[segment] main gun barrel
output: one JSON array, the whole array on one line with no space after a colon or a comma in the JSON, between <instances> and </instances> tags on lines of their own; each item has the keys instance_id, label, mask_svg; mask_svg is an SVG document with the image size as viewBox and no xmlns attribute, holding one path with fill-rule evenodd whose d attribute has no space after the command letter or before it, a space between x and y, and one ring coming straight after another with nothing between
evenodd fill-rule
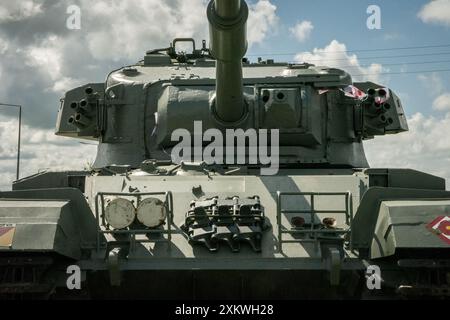
<instances>
[{"instance_id":1,"label":"main gun barrel","mask_svg":"<svg viewBox=\"0 0 450 320\"><path fill-rule=\"evenodd\" d=\"M210 49L211 53L216 60L216 85L215 112L219 119L225 122L235 122L243 117L245 110L245 103L243 93L242 66L242 59L247 51L246 24L248 16L248 8L245 0L213 0L208 4L207 14L209 22L210 40Z\"/></svg>"}]
</instances>

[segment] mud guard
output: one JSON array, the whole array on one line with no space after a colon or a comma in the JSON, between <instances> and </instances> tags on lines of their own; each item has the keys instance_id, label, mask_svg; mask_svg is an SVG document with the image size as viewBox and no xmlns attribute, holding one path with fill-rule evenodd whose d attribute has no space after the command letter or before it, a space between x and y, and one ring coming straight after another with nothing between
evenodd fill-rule
<instances>
[{"instance_id":1,"label":"mud guard","mask_svg":"<svg viewBox=\"0 0 450 320\"><path fill-rule=\"evenodd\" d=\"M444 234L439 234L440 230L439 226L441 220L446 221L445 217L450 216L450 199L444 200L426 200L382 201L379 211L377 223L375 227L375 231L370 250L370 258L373 259L394 255L397 249L441 249L445 248L450 249L450 237L446 238Z\"/></svg>"},{"instance_id":2,"label":"mud guard","mask_svg":"<svg viewBox=\"0 0 450 320\"><path fill-rule=\"evenodd\" d=\"M397 188L388 188L372 187L364 195L352 223L352 243L355 248L369 250L369 258L374 259L394 255L397 249L450 249L450 245L433 233L429 226L437 217L450 215L450 192L446 191Z\"/></svg>"},{"instance_id":3,"label":"mud guard","mask_svg":"<svg viewBox=\"0 0 450 320\"><path fill-rule=\"evenodd\" d=\"M68 188L61 189L42 189L4 192L0 192L0 226L7 226L13 235L0 248L0 254L6 252L54 252L73 259L80 259L82 248L95 247L97 232L96 221L82 193L78 189Z\"/></svg>"}]
</instances>

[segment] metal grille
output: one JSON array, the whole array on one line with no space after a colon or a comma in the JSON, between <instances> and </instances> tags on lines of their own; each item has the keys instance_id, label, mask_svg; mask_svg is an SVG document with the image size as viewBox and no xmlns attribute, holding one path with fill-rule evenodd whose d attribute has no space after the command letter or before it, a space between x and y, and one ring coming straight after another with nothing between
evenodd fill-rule
<instances>
[{"instance_id":1,"label":"metal grille","mask_svg":"<svg viewBox=\"0 0 450 320\"><path fill-rule=\"evenodd\" d=\"M318 235L322 235L326 234L331 236L335 235L342 236L351 232L351 222L353 218L352 197L351 192L283 192L277 191L277 216L278 238L278 247L281 253L283 244L284 243L294 243L311 242L318 243ZM347 229L331 229L315 228L315 214L319 213L340 214L345 214L345 220L348 227ZM301 229L287 229L282 224L282 214L310 214L311 220L310 227ZM319 196L342 196L345 202L345 210L316 210L315 198ZM296 196L309 197L310 201L310 209L306 210L288 210L283 208L283 199L289 196ZM284 234L299 235L305 235L305 238L284 240L283 237Z\"/></svg>"}]
</instances>

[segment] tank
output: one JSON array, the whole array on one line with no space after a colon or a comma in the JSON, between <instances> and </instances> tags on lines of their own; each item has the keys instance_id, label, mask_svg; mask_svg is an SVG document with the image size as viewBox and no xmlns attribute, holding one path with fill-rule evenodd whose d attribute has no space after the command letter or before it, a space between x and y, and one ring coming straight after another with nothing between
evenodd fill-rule
<instances>
[{"instance_id":1,"label":"tank","mask_svg":"<svg viewBox=\"0 0 450 320\"><path fill-rule=\"evenodd\" d=\"M246 59L246 23L249 11L244 0L213 0L208 5L205 18L209 21L210 39L199 46L190 38L173 39L169 47L149 50L139 62L110 72L103 83L91 83L69 90L61 100L56 127L56 135L98 142L97 158L88 171L46 171L15 181L11 191L0 193L0 296L58 298L63 297L181 299L269 299L448 296L450 277L450 194L443 178L410 169L369 168L362 141L382 135L399 133L409 130L400 98L390 89L372 82L355 82L345 70L303 63L283 63L268 59L253 63Z\"/></svg>"}]
</instances>

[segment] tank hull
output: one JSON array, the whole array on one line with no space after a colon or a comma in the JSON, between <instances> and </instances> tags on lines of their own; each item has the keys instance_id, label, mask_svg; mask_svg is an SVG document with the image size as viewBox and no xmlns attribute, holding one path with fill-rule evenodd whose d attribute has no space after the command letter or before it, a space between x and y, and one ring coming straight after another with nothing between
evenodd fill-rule
<instances>
[{"instance_id":1,"label":"tank hull","mask_svg":"<svg viewBox=\"0 0 450 320\"><path fill-rule=\"evenodd\" d=\"M343 169L304 169L269 177L248 174L231 176L197 174L193 172L172 176L157 176L142 173L100 176L82 173L83 183L78 179L55 179L55 175L34 176L17 183L14 191L1 193L0 223L14 225L15 233L10 246L0 249L3 267L18 270L38 258L36 265L43 267L40 258L51 256L51 262L46 265L44 276L33 283L19 282L11 286L11 278L2 278L2 287L15 287L16 292L3 293L27 294L27 288L42 288L37 296L63 299L71 297L87 298L212 299L281 299L393 297L414 296L446 297L450 267L448 255L449 246L433 228L446 218L436 219L450 209L450 193L445 191L442 179L411 170L378 169L363 170ZM166 223L156 228L131 227L124 230L112 230L104 221L102 197L112 195L126 197L142 197L159 195L162 203L167 203ZM209 220L215 229L204 238L195 238L186 226L190 210L195 207L214 212L215 208L244 210L248 205L259 214L264 211L264 227L248 233L242 233L244 220L237 213L231 223L212 215ZM70 266L77 266L81 273L81 290L67 290ZM381 289L368 290L369 266L379 266ZM331 229L323 228L326 217L335 218L337 226ZM238 245L228 236L236 236L236 227L241 231ZM72 181L78 188L68 185L57 185L54 181ZM295 221L300 219L309 226L299 228ZM282 196L295 197L283 203ZM49 189L46 180L57 188ZM32 224L29 216L35 214Z\"/></svg>"}]
</instances>

